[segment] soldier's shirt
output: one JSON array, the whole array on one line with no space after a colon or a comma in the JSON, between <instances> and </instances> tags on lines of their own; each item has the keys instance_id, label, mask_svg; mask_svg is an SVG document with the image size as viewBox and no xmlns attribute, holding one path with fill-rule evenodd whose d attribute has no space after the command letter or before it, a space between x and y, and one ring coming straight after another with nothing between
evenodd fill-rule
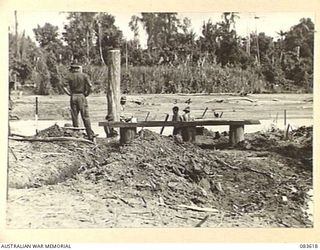
<instances>
[{"instance_id":1,"label":"soldier's shirt","mask_svg":"<svg viewBox=\"0 0 320 250\"><path fill-rule=\"evenodd\" d=\"M191 113L187 113L182 115L182 120L185 121L192 121L195 119L189 114Z\"/></svg>"},{"instance_id":2,"label":"soldier's shirt","mask_svg":"<svg viewBox=\"0 0 320 250\"><path fill-rule=\"evenodd\" d=\"M75 73L70 73L70 75L68 77L67 82L69 86L70 90L72 94L82 94L86 95L89 94L91 88L91 84L89 79L87 75L83 73L79 72L73 72Z\"/></svg>"}]
</instances>

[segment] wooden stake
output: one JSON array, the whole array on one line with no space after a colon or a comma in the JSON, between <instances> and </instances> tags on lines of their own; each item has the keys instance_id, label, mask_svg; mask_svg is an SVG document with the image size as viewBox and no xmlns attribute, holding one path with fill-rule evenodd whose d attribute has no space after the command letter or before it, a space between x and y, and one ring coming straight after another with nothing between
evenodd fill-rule
<instances>
[{"instance_id":1,"label":"wooden stake","mask_svg":"<svg viewBox=\"0 0 320 250\"><path fill-rule=\"evenodd\" d=\"M146 116L145 120L146 122L150 114L150 112L149 110ZM144 127L142 127L140 131L143 131Z\"/></svg>"},{"instance_id":2,"label":"wooden stake","mask_svg":"<svg viewBox=\"0 0 320 250\"><path fill-rule=\"evenodd\" d=\"M286 110L284 110L284 125L286 128Z\"/></svg>"},{"instance_id":3,"label":"wooden stake","mask_svg":"<svg viewBox=\"0 0 320 250\"><path fill-rule=\"evenodd\" d=\"M35 113L38 117L38 97L36 97L35 101L36 105L36 109Z\"/></svg>"},{"instance_id":4,"label":"wooden stake","mask_svg":"<svg viewBox=\"0 0 320 250\"><path fill-rule=\"evenodd\" d=\"M164 130L165 126L163 126L160 132L160 134L161 136ZM169 114L167 114L165 120L166 123L169 117Z\"/></svg>"},{"instance_id":5,"label":"wooden stake","mask_svg":"<svg viewBox=\"0 0 320 250\"><path fill-rule=\"evenodd\" d=\"M35 102L36 107L35 111L35 115L36 127L36 135L38 135L38 97L36 97Z\"/></svg>"},{"instance_id":6,"label":"wooden stake","mask_svg":"<svg viewBox=\"0 0 320 250\"><path fill-rule=\"evenodd\" d=\"M289 123L286 130L285 139L287 140L289 136L289 133L290 125Z\"/></svg>"},{"instance_id":7,"label":"wooden stake","mask_svg":"<svg viewBox=\"0 0 320 250\"><path fill-rule=\"evenodd\" d=\"M204 118L205 115L208 109L208 108L207 106L203 113L201 118Z\"/></svg>"}]
</instances>

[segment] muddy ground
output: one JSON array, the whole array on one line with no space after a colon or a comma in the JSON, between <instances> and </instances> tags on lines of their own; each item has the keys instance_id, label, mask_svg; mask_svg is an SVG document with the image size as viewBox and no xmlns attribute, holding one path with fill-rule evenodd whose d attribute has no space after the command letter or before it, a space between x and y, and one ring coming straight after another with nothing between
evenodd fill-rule
<instances>
[{"instance_id":1,"label":"muddy ground","mask_svg":"<svg viewBox=\"0 0 320 250\"><path fill-rule=\"evenodd\" d=\"M32 142L9 140L9 186L7 210L7 227L12 228L91 228L120 227L282 227L293 227L304 228L313 226L310 208L310 199L309 192L312 188L312 127L304 127L289 132L288 138L284 138L284 132L277 129L245 135L246 140L231 148L224 143L228 140L228 134L218 134L206 131L205 136L198 136L196 144L182 143L169 136L163 136L145 129L130 145L119 145L117 139L98 138L95 145L84 142ZM309 109L313 107L309 96L285 97L299 103L296 114L300 117L309 115ZM250 110L257 107L281 110L280 100L270 102L278 102L278 106L267 107L263 102L262 97L253 97L257 100L255 104L250 101L239 101L245 105L233 104L239 108L248 108L246 115L250 117ZM182 106L185 96L169 97L158 96L152 99L155 103L153 107L172 107L171 101L176 98ZM128 103L129 111L139 113L141 118L147 109L146 100L151 97L139 97L144 100L144 104ZM67 100L59 97L56 103L49 97L46 106L48 119L54 109L66 104ZM31 112L19 112L22 108L18 100L15 113L27 120ZM100 96L90 103L94 114L102 101ZM25 107L32 109L32 97L23 97ZM57 126L51 128L43 136L57 135ZM224 109L227 117L232 117L236 112L226 111L230 105L229 101ZM201 104L199 97L190 97L199 101L194 101L194 109ZM253 112L255 118L260 116L262 112ZM208 96L205 100L219 98ZM93 115L93 121L100 118ZM138 97L129 97L134 101Z\"/></svg>"}]
</instances>

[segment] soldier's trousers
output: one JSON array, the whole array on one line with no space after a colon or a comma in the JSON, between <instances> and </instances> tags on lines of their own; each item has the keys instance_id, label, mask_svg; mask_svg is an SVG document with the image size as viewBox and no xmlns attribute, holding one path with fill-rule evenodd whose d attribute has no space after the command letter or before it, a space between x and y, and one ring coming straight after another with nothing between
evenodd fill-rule
<instances>
[{"instance_id":1,"label":"soldier's trousers","mask_svg":"<svg viewBox=\"0 0 320 250\"><path fill-rule=\"evenodd\" d=\"M93 132L91 128L91 125L89 116L88 105L86 97L82 94L72 94L71 97L70 102L73 127L79 127L79 123L78 119L79 113L80 113L85 127L88 138L91 139L93 138Z\"/></svg>"}]
</instances>

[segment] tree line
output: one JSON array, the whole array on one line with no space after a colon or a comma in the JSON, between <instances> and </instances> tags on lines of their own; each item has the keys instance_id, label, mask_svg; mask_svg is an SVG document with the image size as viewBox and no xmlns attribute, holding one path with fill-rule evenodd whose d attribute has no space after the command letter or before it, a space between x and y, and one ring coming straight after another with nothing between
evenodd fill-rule
<instances>
[{"instance_id":1,"label":"tree line","mask_svg":"<svg viewBox=\"0 0 320 250\"><path fill-rule=\"evenodd\" d=\"M107 77L106 70L107 50L112 49L121 49L122 77L121 87L123 92L134 93L215 92L234 92L245 91L254 92L273 91L277 88L283 91L298 91L311 92L313 87L314 24L310 18L302 18L299 23L294 25L287 31L279 31L279 38L276 40L262 32L253 32L246 37L239 36L234 28L239 16L233 12L224 12L221 16L221 21L214 23L210 20L203 22L201 34L198 38L192 28L191 20L187 18L179 19L177 13L142 13L132 16L128 25L134 34L133 40L126 40L122 32L115 24L115 17L108 13L82 12L68 12L67 17L67 22L60 36L58 27L49 23L33 28L37 44L23 33L9 33L9 75L24 86L32 86L32 91L37 94L46 94L61 93L59 87L68 71L68 66L75 60L84 65L84 69L91 77L96 92L102 91ZM141 27L147 33L147 48L142 48L139 37Z\"/></svg>"}]
</instances>

